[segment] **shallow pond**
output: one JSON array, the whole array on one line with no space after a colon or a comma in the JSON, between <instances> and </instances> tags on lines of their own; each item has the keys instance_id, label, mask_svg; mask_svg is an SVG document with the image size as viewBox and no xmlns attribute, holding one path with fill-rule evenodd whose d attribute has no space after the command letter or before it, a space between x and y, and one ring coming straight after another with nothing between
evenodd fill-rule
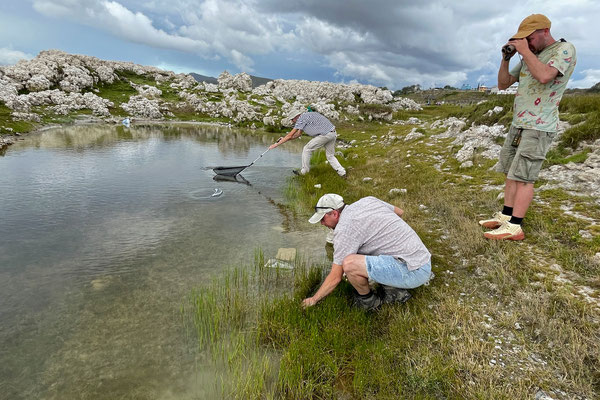
<instances>
[{"instance_id":1,"label":"shallow pond","mask_svg":"<svg viewBox=\"0 0 600 400\"><path fill-rule=\"evenodd\" d=\"M112 126L76 126L31 135L10 147L0 159L0 398L15 399L48 398L204 398L208 395L194 341L186 336L180 316L180 304L193 287L197 287L230 266L252 265L255 249L260 248L270 257L281 247L291 247L319 262L325 260L324 229L286 215L283 192L293 168L300 164L301 143L292 143L267 153L236 182L215 181L213 172L205 166L249 164L273 142L273 135L241 132L224 127L204 126L135 126L128 129ZM223 194L211 196L217 189Z\"/></svg>"}]
</instances>

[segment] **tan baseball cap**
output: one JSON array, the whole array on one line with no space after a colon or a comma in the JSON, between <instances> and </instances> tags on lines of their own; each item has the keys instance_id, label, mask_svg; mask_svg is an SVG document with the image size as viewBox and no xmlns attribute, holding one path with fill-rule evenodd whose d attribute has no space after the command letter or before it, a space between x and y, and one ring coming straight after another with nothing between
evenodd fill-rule
<instances>
[{"instance_id":1,"label":"tan baseball cap","mask_svg":"<svg viewBox=\"0 0 600 400\"><path fill-rule=\"evenodd\" d=\"M525 38L537 30L540 29L551 28L551 21L545 16L541 14L532 14L524 19L519 26L518 32L510 38L519 39Z\"/></svg>"}]
</instances>

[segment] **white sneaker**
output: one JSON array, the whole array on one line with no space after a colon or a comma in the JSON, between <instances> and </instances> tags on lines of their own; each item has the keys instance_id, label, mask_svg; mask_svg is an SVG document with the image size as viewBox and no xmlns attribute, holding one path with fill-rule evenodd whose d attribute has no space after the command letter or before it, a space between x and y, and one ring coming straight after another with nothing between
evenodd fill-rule
<instances>
[{"instance_id":1,"label":"white sneaker","mask_svg":"<svg viewBox=\"0 0 600 400\"><path fill-rule=\"evenodd\" d=\"M484 236L489 239L496 240L516 240L514 241L522 240L525 238L520 224L513 224L507 221L505 221L500 227L496 229L489 232L484 233Z\"/></svg>"},{"instance_id":2,"label":"white sneaker","mask_svg":"<svg viewBox=\"0 0 600 400\"><path fill-rule=\"evenodd\" d=\"M501 213L503 212L497 212L493 215L492 219L482 220L479 221L479 224L484 227L490 229L495 229L501 226L504 221L508 222L511 218L511 216L508 216Z\"/></svg>"}]
</instances>

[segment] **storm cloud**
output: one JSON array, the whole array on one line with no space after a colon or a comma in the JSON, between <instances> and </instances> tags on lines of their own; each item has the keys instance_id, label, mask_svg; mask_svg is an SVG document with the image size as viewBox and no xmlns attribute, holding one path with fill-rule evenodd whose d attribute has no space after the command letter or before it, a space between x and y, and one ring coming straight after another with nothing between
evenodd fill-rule
<instances>
[{"instance_id":1,"label":"storm cloud","mask_svg":"<svg viewBox=\"0 0 600 400\"><path fill-rule=\"evenodd\" d=\"M275 64L279 70L301 71L305 68L323 72L323 80L356 81L394 88L415 84L426 86L452 85L457 87L466 82L494 83L500 58L499 49L516 30L521 20L531 13L545 13L553 22L552 32L556 39L564 37L573 42L578 50L578 77L572 81L582 85L598 76L598 47L593 40L600 34L598 24L593 23L600 14L600 3L582 0L570 2L568 7L557 1L520 1L510 0L502 2L460 1L413 1L373 0L368 2L355 0L334 1L228 0L110 0L30 0L29 4L33 12L57 22L65 21L89 27L119 40L170 52L184 53L230 70L273 76ZM161 58L160 63L170 66L178 62Z\"/></svg>"}]
</instances>

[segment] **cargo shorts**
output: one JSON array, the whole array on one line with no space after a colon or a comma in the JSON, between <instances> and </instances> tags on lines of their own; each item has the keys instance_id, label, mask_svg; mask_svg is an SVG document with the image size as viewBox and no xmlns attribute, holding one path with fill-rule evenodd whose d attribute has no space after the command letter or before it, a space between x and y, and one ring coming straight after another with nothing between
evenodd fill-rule
<instances>
[{"instance_id":1,"label":"cargo shorts","mask_svg":"<svg viewBox=\"0 0 600 400\"><path fill-rule=\"evenodd\" d=\"M496 170L507 175L507 179L529 183L534 183L537 179L543 162L556 133L529 129L516 128L511 126L500 153L498 166ZM515 138L520 134L521 136L519 143L515 146Z\"/></svg>"}]
</instances>

